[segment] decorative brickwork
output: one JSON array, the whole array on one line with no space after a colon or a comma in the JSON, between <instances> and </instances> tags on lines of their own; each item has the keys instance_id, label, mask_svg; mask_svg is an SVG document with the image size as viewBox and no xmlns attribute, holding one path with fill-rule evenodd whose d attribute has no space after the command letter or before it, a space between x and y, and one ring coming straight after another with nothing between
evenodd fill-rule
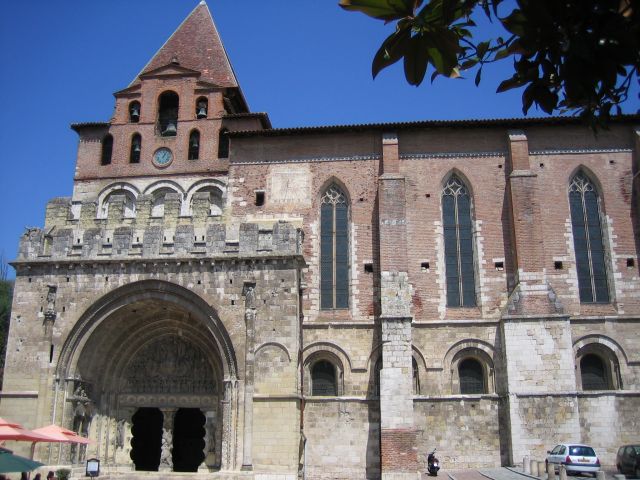
<instances>
[{"instance_id":1,"label":"decorative brickwork","mask_svg":"<svg viewBox=\"0 0 640 480\"><path fill-rule=\"evenodd\" d=\"M52 421L92 438L84 449L36 446L36 459L55 465L99 457L104 475L132 478L135 465L153 469L153 457L140 461L140 445L158 445L157 461L165 471L187 469L197 476L265 479L417 479L434 447L445 469L516 464L526 455L540 459L556 442L581 441L593 445L604 465L612 465L618 445L636 440L640 388L639 117L621 117L598 135L569 118L427 122L272 130L267 115L249 113L206 5L201 2L129 86L117 92L113 119L72 126L80 137L73 193L48 202L43 227L27 229L20 240L0 415L34 429ZM571 181L581 171L598 190L604 260L590 267L606 280L608 300L581 303L569 198ZM583 382L583 358L600 360L605 373L598 383ZM442 192L464 187L464 204L444 213ZM167 92L176 132L166 136L168 114L159 119L159 97ZM329 200L340 204L340 241L334 241L336 218L320 213ZM179 435L183 419L202 436L185 443ZM321 363L326 388L313 389L313 368ZM110 164L101 165L105 136L113 138ZM321 265L326 258L335 268L321 289ZM130 162L133 135L140 135L139 162ZM198 159L189 153L193 129L199 131ZM453 284L461 285L465 295L447 301ZM473 389L464 380L468 365L474 366ZM332 292L339 301L322 302L324 290ZM464 228L448 217L465 213ZM229 140L229 152L219 148L220 138ZM596 384L606 390L586 390Z\"/></svg>"}]
</instances>

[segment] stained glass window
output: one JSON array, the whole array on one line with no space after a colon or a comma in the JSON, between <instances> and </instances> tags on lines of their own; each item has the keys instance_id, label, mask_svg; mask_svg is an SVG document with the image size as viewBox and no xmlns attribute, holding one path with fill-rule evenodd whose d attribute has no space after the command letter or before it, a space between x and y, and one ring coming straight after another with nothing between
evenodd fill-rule
<instances>
[{"instance_id":1,"label":"stained glass window","mask_svg":"<svg viewBox=\"0 0 640 480\"><path fill-rule=\"evenodd\" d=\"M322 198L321 203L320 227L321 231L320 266L321 309L335 309L348 308L349 302L349 254L348 231L348 207L346 196L338 186L334 184L327 189Z\"/></svg>"},{"instance_id":2,"label":"stained glass window","mask_svg":"<svg viewBox=\"0 0 640 480\"><path fill-rule=\"evenodd\" d=\"M471 214L471 202L468 190L464 184L457 176L453 175L449 180L443 190L442 195L443 220L445 253L445 261L447 296L447 305L453 307L471 307L476 305L474 269L473 238Z\"/></svg>"},{"instance_id":3,"label":"stained glass window","mask_svg":"<svg viewBox=\"0 0 640 480\"><path fill-rule=\"evenodd\" d=\"M598 193L594 185L584 173L579 173L573 177L569 189L569 199L573 232L574 246L579 289L580 301L584 303L609 303L609 294L601 224L600 203Z\"/></svg>"}]
</instances>

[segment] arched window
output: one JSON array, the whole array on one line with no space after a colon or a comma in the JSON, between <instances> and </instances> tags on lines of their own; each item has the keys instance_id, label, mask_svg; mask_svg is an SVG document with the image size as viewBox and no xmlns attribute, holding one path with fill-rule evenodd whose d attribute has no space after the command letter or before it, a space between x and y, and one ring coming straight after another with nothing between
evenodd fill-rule
<instances>
[{"instance_id":1,"label":"arched window","mask_svg":"<svg viewBox=\"0 0 640 480\"><path fill-rule=\"evenodd\" d=\"M223 209L223 203L222 192L217 188L213 186L207 186L197 190L197 193L201 193L205 192L209 193L209 215L214 216L218 216L222 215ZM190 208L193 212L193 200L192 198Z\"/></svg>"},{"instance_id":2,"label":"arched window","mask_svg":"<svg viewBox=\"0 0 640 480\"><path fill-rule=\"evenodd\" d=\"M473 243L472 223L471 214L471 201L468 189L456 175L452 175L442 192L443 227L444 233L446 282L447 292L447 305L451 307L471 307L476 306Z\"/></svg>"},{"instance_id":3,"label":"arched window","mask_svg":"<svg viewBox=\"0 0 640 480\"><path fill-rule=\"evenodd\" d=\"M208 112L208 99L205 97L199 97L196 102L196 118L199 119L207 118Z\"/></svg>"},{"instance_id":4,"label":"arched window","mask_svg":"<svg viewBox=\"0 0 640 480\"><path fill-rule=\"evenodd\" d=\"M113 139L112 135L108 134L102 140L101 164L102 165L108 165L112 162Z\"/></svg>"},{"instance_id":5,"label":"arched window","mask_svg":"<svg viewBox=\"0 0 640 480\"><path fill-rule=\"evenodd\" d=\"M608 377L605 365L602 359L598 355L592 354L588 354L583 356L580 363L582 386L583 390L607 390L611 388L607 377Z\"/></svg>"},{"instance_id":6,"label":"arched window","mask_svg":"<svg viewBox=\"0 0 640 480\"><path fill-rule=\"evenodd\" d=\"M312 395L317 396L337 396L336 370L333 364L325 360L320 360L314 364L311 370Z\"/></svg>"},{"instance_id":7,"label":"arched window","mask_svg":"<svg viewBox=\"0 0 640 480\"><path fill-rule=\"evenodd\" d=\"M134 101L129 104L129 119L131 123L138 123L140 119L141 106L139 101Z\"/></svg>"},{"instance_id":8,"label":"arched window","mask_svg":"<svg viewBox=\"0 0 640 480\"><path fill-rule=\"evenodd\" d=\"M157 129L161 136L175 136L177 132L179 104L179 97L174 91L166 91L160 95L159 101Z\"/></svg>"},{"instance_id":9,"label":"arched window","mask_svg":"<svg viewBox=\"0 0 640 480\"><path fill-rule=\"evenodd\" d=\"M152 196L153 200L152 204L151 215L153 217L163 217L165 212L166 195L170 193L178 193L170 188L164 187L158 189L153 192Z\"/></svg>"},{"instance_id":10,"label":"arched window","mask_svg":"<svg viewBox=\"0 0 640 480\"><path fill-rule=\"evenodd\" d=\"M383 360L382 353L374 365L373 394L374 396L379 397L380 395L380 379L381 371L383 368Z\"/></svg>"},{"instance_id":11,"label":"arched window","mask_svg":"<svg viewBox=\"0 0 640 480\"><path fill-rule=\"evenodd\" d=\"M199 159L200 134L198 130L192 130L189 137L188 158L190 160L195 160Z\"/></svg>"},{"instance_id":12,"label":"arched window","mask_svg":"<svg viewBox=\"0 0 640 480\"><path fill-rule=\"evenodd\" d=\"M481 394L486 393L485 389L484 372L483 368L480 362L472 358L463 359L459 364L458 369L460 384L460 394Z\"/></svg>"},{"instance_id":13,"label":"arched window","mask_svg":"<svg viewBox=\"0 0 640 480\"><path fill-rule=\"evenodd\" d=\"M130 163L140 163L141 147L141 134L135 133L132 137L131 141L130 152Z\"/></svg>"},{"instance_id":14,"label":"arched window","mask_svg":"<svg viewBox=\"0 0 640 480\"><path fill-rule=\"evenodd\" d=\"M227 134L228 130L224 128L219 131L218 148L218 158L229 158L229 138Z\"/></svg>"},{"instance_id":15,"label":"arched window","mask_svg":"<svg viewBox=\"0 0 640 480\"><path fill-rule=\"evenodd\" d=\"M420 393L420 389L419 370L418 365L416 359L412 357L412 362L413 384L413 391L414 395L419 395Z\"/></svg>"},{"instance_id":16,"label":"arched window","mask_svg":"<svg viewBox=\"0 0 640 480\"><path fill-rule=\"evenodd\" d=\"M579 290L580 301L584 303L609 303L609 294L601 223L600 200L596 187L584 173L580 172L572 178L569 189L569 198Z\"/></svg>"},{"instance_id":17,"label":"arched window","mask_svg":"<svg viewBox=\"0 0 640 480\"><path fill-rule=\"evenodd\" d=\"M321 309L334 309L349 308L349 280L348 207L347 198L343 191L335 184L331 184L321 198L320 226L321 232L320 259L320 265Z\"/></svg>"},{"instance_id":18,"label":"arched window","mask_svg":"<svg viewBox=\"0 0 640 480\"><path fill-rule=\"evenodd\" d=\"M136 215L136 197L130 191L123 189L119 189L111 192L104 198L99 213L100 213L99 218L107 218L108 216L110 205L113 201L115 197L119 196L124 198L123 211L122 213L124 218L134 218Z\"/></svg>"}]
</instances>

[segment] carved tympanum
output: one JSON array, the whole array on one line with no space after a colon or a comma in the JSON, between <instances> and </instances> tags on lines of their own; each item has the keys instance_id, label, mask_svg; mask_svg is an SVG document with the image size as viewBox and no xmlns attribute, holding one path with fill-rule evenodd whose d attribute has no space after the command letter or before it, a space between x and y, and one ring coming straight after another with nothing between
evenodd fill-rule
<instances>
[{"instance_id":1,"label":"carved tympanum","mask_svg":"<svg viewBox=\"0 0 640 480\"><path fill-rule=\"evenodd\" d=\"M138 352L129 363L123 377L122 393L161 393L206 394L216 392L216 383L212 367L201 350L192 344L177 336L163 338L146 346Z\"/></svg>"}]
</instances>

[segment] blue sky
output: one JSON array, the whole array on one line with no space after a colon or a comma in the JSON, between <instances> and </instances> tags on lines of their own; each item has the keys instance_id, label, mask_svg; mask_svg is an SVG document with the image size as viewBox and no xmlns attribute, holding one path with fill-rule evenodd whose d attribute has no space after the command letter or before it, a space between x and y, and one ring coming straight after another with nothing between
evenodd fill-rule
<instances>
[{"instance_id":1,"label":"blue sky","mask_svg":"<svg viewBox=\"0 0 640 480\"><path fill-rule=\"evenodd\" d=\"M68 124L87 121L109 121L114 105L112 93L126 86L196 5L198 0L31 0L5 2L0 23L0 45L4 46L0 80L0 144L4 155L0 180L0 252L8 259L15 258L19 237L25 226L43 226L46 201L54 197L71 195L76 152L77 137ZM405 83L400 63L382 73L373 81L370 70L372 56L393 27L360 14L345 12L337 6L337 0L211 0L207 1L251 110L268 112L274 127L448 119L522 117L519 90L495 95L499 82L510 75L508 62L485 70L480 88L475 87L472 80L441 80L415 88ZM624 109L631 113L640 107L636 94ZM541 112L531 110L529 116L540 116Z\"/></svg>"}]
</instances>

